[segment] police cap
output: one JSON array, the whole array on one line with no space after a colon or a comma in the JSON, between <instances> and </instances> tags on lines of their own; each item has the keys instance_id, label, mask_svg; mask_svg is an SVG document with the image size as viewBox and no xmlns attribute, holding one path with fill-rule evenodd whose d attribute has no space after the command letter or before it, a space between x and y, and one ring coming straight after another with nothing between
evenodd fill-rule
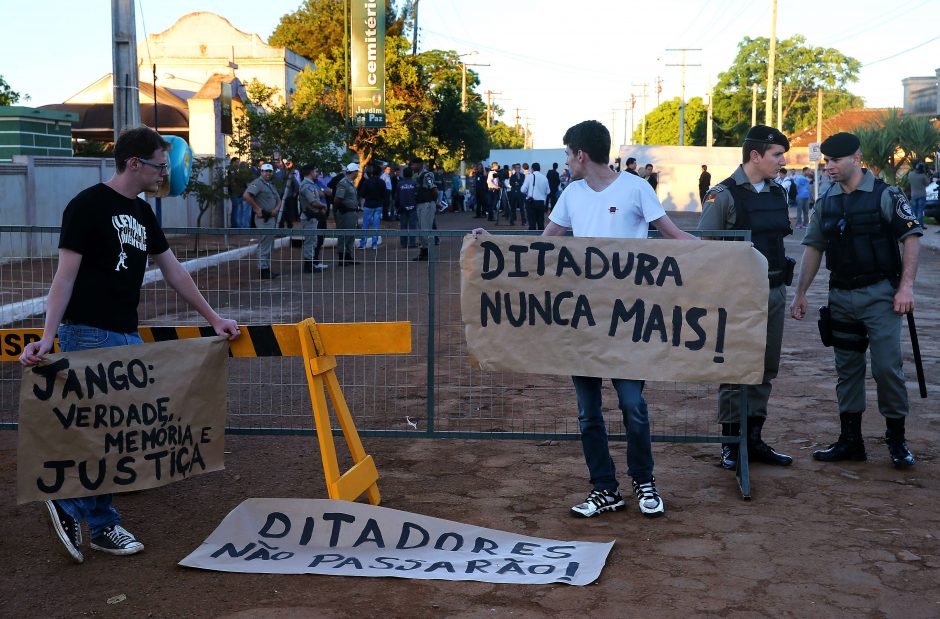
<instances>
[{"instance_id":1,"label":"police cap","mask_svg":"<svg viewBox=\"0 0 940 619\"><path fill-rule=\"evenodd\" d=\"M789 150L790 146L788 138L781 132L775 128L765 125L754 125L748 132L745 137L745 141L757 142L767 144L774 144L782 146L785 150Z\"/></svg>"},{"instance_id":2,"label":"police cap","mask_svg":"<svg viewBox=\"0 0 940 619\"><path fill-rule=\"evenodd\" d=\"M845 132L840 132L832 135L822 142L820 149L823 154L830 158L838 158L850 156L857 152L860 146L860 142L858 137L851 133Z\"/></svg>"}]
</instances>

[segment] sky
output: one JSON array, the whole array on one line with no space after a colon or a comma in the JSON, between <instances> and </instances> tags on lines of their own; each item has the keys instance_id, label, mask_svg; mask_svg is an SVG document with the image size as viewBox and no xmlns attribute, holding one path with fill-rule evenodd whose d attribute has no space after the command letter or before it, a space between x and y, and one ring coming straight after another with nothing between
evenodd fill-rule
<instances>
[{"instance_id":1,"label":"sky","mask_svg":"<svg viewBox=\"0 0 940 619\"><path fill-rule=\"evenodd\" d=\"M704 96L719 74L730 66L743 37L770 36L772 0L663 0L641 3L614 0L546 1L497 4L457 0L419 0L419 49L446 49L462 54L475 52L463 60L488 66L469 67L481 76L480 92L493 91L495 101L505 112L501 119L509 124L529 122L535 148L559 147L566 127L593 117L613 129L614 143L624 143L625 120L638 124L642 114L641 83L648 83L647 112L656 106L656 78L662 79L662 102L680 95L681 73L681 54L669 48L696 48L686 54L685 71L685 98ZM858 80L848 88L865 99L867 107L901 107L903 77L932 76L940 65L940 36L934 27L933 0L912 0L895 4L872 0L832 3L798 0L778 0L777 40L801 33L811 46L832 47L864 63ZM46 0L39 4L19 3L15 11L3 11L4 53L0 73L14 90L32 96L24 105L59 103L111 71L110 0ZM226 17L235 27L267 40L284 14L297 10L301 0L266 0L260 3L241 0L136 0L137 38L163 31L188 12L211 11ZM632 92L637 97L633 115L623 113Z\"/></svg>"}]
</instances>

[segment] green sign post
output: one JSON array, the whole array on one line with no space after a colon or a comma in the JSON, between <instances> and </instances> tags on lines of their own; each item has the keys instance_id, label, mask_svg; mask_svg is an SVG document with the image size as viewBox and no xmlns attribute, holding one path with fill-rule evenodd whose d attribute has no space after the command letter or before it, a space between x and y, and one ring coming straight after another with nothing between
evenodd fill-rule
<instances>
[{"instance_id":1,"label":"green sign post","mask_svg":"<svg viewBox=\"0 0 940 619\"><path fill-rule=\"evenodd\" d=\"M350 16L351 95L350 118L353 127L382 128L386 126L385 78L384 56L385 48L385 0L352 0Z\"/></svg>"}]
</instances>

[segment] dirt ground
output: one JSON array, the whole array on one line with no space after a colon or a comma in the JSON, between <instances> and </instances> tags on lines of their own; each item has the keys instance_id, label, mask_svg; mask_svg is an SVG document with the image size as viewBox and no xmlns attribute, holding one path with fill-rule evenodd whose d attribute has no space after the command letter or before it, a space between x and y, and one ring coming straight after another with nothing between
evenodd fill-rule
<instances>
[{"instance_id":1,"label":"dirt ground","mask_svg":"<svg viewBox=\"0 0 940 619\"><path fill-rule=\"evenodd\" d=\"M365 448L377 461L384 506L477 525L549 538L616 542L600 579L588 587L499 585L483 583L371 578L227 574L181 568L176 563L198 545L244 497L326 497L318 449L314 437L228 436L227 470L116 499L126 524L148 547L143 554L123 558L87 551L85 565L72 565L56 552L37 504L15 505L16 432L0 432L0 482L9 490L0 497L0 562L6 565L0 588L0 614L9 617L505 617L940 617L940 483L937 476L940 415L936 407L940 278L940 253L928 246L922 250L916 290L918 323L931 400L919 399L906 336L906 366L912 411L908 426L909 444L919 463L907 472L892 469L883 439L884 425L876 410L868 410L863 424L869 462L825 464L812 461L810 452L835 440L838 430L831 351L820 345L814 321L787 321L781 370L775 386L764 438L796 459L791 468L752 466L752 501L741 500L732 474L715 466L717 445L654 443L657 481L668 509L665 518L647 521L634 508L588 520L569 518L568 509L589 491L580 445L575 441L483 441L365 438ZM464 215L444 215L439 222L443 228L467 228L474 222ZM813 307L825 302L825 278L821 274L810 294ZM624 445L614 446L616 464L625 468ZM799 259L801 229L787 251ZM694 226L695 215L677 214L679 225ZM874 402L874 385L869 383L869 403Z\"/></svg>"}]
</instances>

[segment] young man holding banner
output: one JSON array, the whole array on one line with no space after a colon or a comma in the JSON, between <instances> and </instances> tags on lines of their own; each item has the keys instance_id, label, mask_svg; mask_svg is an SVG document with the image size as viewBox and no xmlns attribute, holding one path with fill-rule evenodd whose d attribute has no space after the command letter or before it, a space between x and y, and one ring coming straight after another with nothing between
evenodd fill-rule
<instances>
[{"instance_id":1,"label":"young man holding banner","mask_svg":"<svg viewBox=\"0 0 940 619\"><path fill-rule=\"evenodd\" d=\"M651 185L635 175L618 173L607 167L611 140L608 130L599 122L591 120L580 123L568 129L562 140L566 146L567 164L575 180L562 192L542 236L562 236L570 228L576 237L647 238L650 223L666 238L697 240L693 236L679 229L666 214ZM593 489L585 501L571 508L572 514L581 517L591 517L607 511L617 511L625 506L615 474L615 468L610 452L606 427L601 408L602 379L598 377L573 376L578 406L578 414L582 445ZM617 394L627 436L628 473L633 479L633 487L641 513L650 518L665 513L664 503L655 486L648 409L642 394L644 381L625 379L611 379Z\"/></svg>"},{"instance_id":2,"label":"young man holding banner","mask_svg":"<svg viewBox=\"0 0 940 619\"><path fill-rule=\"evenodd\" d=\"M143 343L137 332L139 298L148 256L157 264L168 284L209 322L217 334L234 340L240 333L235 321L221 318L210 306L173 253L148 203L138 196L143 192L157 192L168 174L167 153L170 146L158 133L147 127L136 127L123 131L114 145L116 172L110 180L81 191L64 210L60 237L58 265L50 288L42 339L25 346L19 361L26 367L38 364L52 349L57 332L62 352ZM83 563L81 520L88 521L91 538L91 548L116 555L128 555L142 551L145 547L120 524L120 516L112 505L112 494L45 501L44 509L62 551L75 562Z\"/></svg>"},{"instance_id":3,"label":"young man holding banner","mask_svg":"<svg viewBox=\"0 0 940 619\"><path fill-rule=\"evenodd\" d=\"M795 262L785 255L784 238L792 233L789 218L787 191L773 180L786 164L785 153L790 149L789 139L778 130L764 125L755 125L746 134L742 150L742 163L731 176L707 191L698 230L751 230L754 247L768 260L769 295L763 381L748 388L747 444L749 459L773 465L790 466L793 457L777 452L763 441L762 436L772 384L779 370L786 306L786 286L791 284ZM719 389L719 420L723 436L738 436L740 432L740 385L720 384ZM733 470L738 466L739 443L725 443L722 447L719 463L724 469Z\"/></svg>"}]
</instances>

